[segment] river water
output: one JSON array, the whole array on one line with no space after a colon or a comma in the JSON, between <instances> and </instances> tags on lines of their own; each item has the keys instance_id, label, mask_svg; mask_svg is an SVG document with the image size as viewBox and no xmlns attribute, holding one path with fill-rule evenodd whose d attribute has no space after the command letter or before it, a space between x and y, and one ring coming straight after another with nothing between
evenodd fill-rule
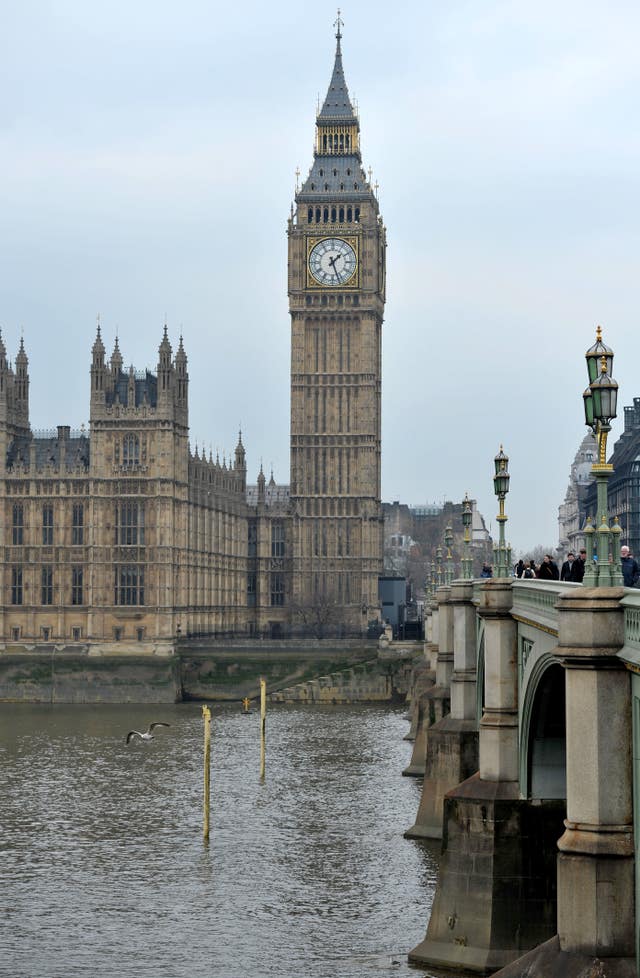
<instances>
[{"instance_id":1,"label":"river water","mask_svg":"<svg viewBox=\"0 0 640 978\"><path fill-rule=\"evenodd\" d=\"M405 953L423 938L436 880L439 844L404 840L402 832L415 821L420 783L400 775L411 753L403 711L373 706L303 708L279 706L268 709L266 779L259 783L259 714L243 716L236 705L212 706L211 835L207 845L202 837L203 723L199 704L172 706L58 706L0 705L0 976L8 978L370 978L427 973L407 966ZM124 742L129 728L144 729L151 719L169 722L150 744Z\"/></svg>"}]
</instances>

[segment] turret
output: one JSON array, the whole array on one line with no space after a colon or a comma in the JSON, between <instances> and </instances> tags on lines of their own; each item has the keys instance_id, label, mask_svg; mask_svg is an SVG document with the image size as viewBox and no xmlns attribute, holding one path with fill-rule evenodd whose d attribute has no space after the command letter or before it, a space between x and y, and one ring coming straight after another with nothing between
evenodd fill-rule
<instances>
[{"instance_id":1,"label":"turret","mask_svg":"<svg viewBox=\"0 0 640 978\"><path fill-rule=\"evenodd\" d=\"M243 491L246 489L246 455L242 440L242 434L240 430L237 445L235 449L235 468L241 478L241 483Z\"/></svg>"},{"instance_id":2,"label":"turret","mask_svg":"<svg viewBox=\"0 0 640 978\"><path fill-rule=\"evenodd\" d=\"M158 401L166 406L170 403L173 384L173 374L174 370L172 362L172 348L168 338L167 326L165 322L163 336L159 349L159 359L157 369L158 395Z\"/></svg>"},{"instance_id":3,"label":"turret","mask_svg":"<svg viewBox=\"0 0 640 978\"><path fill-rule=\"evenodd\" d=\"M123 361L119 346L118 336L116 335L114 346L110 361L110 387L114 398L118 400L118 388Z\"/></svg>"},{"instance_id":4,"label":"turret","mask_svg":"<svg viewBox=\"0 0 640 978\"><path fill-rule=\"evenodd\" d=\"M94 402L104 403L105 395L105 386L107 370L105 363L105 348L102 340L100 323L98 321L96 338L92 348L92 362L90 371L91 377L91 401Z\"/></svg>"},{"instance_id":5,"label":"turret","mask_svg":"<svg viewBox=\"0 0 640 978\"><path fill-rule=\"evenodd\" d=\"M23 338L21 338L19 351L16 357L15 366L15 420L17 425L23 427L28 428L29 424L29 388L28 359L25 351Z\"/></svg>"},{"instance_id":6,"label":"turret","mask_svg":"<svg viewBox=\"0 0 640 978\"><path fill-rule=\"evenodd\" d=\"M176 405L178 409L184 412L188 412L188 387L189 379L187 369L187 357L184 348L182 334L179 340L179 344L175 359L176 389Z\"/></svg>"}]
</instances>

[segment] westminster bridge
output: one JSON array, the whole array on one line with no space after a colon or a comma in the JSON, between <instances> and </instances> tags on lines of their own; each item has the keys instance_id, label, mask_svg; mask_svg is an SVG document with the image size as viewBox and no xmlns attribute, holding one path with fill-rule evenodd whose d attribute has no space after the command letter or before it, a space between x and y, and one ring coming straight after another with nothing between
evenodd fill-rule
<instances>
[{"instance_id":1,"label":"westminster bridge","mask_svg":"<svg viewBox=\"0 0 640 978\"><path fill-rule=\"evenodd\" d=\"M496 579L485 581L457 581L438 589L426 617L424 658L416 667L411 698L413 754L405 774L425 777L415 824L406 830L407 837L444 839L439 881L424 940L408 956L416 965L499 974L502 978L635 976L639 934L634 910L639 883L634 827L640 816L640 592L623 588L589 588L569 583Z\"/></svg>"}]
</instances>

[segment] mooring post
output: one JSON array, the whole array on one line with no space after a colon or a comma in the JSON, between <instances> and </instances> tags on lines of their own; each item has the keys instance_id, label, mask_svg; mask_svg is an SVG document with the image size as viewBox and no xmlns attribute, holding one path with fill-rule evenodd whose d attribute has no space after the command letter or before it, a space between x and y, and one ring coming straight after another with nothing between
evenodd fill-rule
<instances>
[{"instance_id":1,"label":"mooring post","mask_svg":"<svg viewBox=\"0 0 640 978\"><path fill-rule=\"evenodd\" d=\"M260 678L260 713L261 717L260 728L260 780L264 782L265 776L266 740L266 679Z\"/></svg>"},{"instance_id":2,"label":"mooring post","mask_svg":"<svg viewBox=\"0 0 640 978\"><path fill-rule=\"evenodd\" d=\"M204 810L203 825L203 837L204 841L209 841L210 825L210 769L211 713L208 706L202 705L202 714L204 721L204 785L203 806Z\"/></svg>"}]
</instances>

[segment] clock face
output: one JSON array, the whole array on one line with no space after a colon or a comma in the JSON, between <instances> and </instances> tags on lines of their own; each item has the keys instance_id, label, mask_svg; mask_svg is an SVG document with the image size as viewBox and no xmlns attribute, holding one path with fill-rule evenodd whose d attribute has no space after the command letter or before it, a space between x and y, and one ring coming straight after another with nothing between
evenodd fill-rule
<instances>
[{"instance_id":1,"label":"clock face","mask_svg":"<svg viewBox=\"0 0 640 978\"><path fill-rule=\"evenodd\" d=\"M346 241L340 238L325 238L314 246L309 255L309 269L312 276L320 285L329 286L338 286L347 283L355 273L357 265L357 258L354 248Z\"/></svg>"}]
</instances>

